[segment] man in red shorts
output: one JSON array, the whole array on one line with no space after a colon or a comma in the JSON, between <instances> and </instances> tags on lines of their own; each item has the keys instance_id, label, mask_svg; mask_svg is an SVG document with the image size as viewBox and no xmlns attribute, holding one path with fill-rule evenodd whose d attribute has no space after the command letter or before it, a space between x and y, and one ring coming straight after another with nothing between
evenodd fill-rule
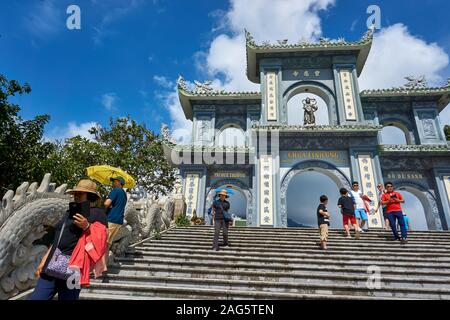
<instances>
[{"instance_id":1,"label":"man in red shorts","mask_svg":"<svg viewBox=\"0 0 450 320\"><path fill-rule=\"evenodd\" d=\"M349 224L351 223L354 227L355 231L355 238L358 239L360 238L359 230L355 216L355 205L353 199L349 195L347 189L341 187L340 192L341 196L338 201L338 206L340 209L343 216L343 223L347 238L351 238L350 232L350 228Z\"/></svg>"}]
</instances>

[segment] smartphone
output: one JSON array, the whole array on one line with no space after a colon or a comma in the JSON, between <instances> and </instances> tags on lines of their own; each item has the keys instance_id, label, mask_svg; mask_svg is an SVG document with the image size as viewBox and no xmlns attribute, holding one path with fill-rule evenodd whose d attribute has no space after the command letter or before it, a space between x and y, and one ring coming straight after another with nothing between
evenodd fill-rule
<instances>
[{"instance_id":1,"label":"smartphone","mask_svg":"<svg viewBox=\"0 0 450 320\"><path fill-rule=\"evenodd\" d=\"M90 202L88 201L87 201L80 203L74 202L70 202L69 205L69 216L71 219L78 213L82 215L86 218L88 218L90 214Z\"/></svg>"}]
</instances>

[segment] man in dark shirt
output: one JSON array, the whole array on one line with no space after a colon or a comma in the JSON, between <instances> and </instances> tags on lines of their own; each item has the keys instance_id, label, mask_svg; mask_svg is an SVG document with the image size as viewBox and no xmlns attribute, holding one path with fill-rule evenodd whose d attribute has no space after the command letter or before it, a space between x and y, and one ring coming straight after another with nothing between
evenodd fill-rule
<instances>
[{"instance_id":1,"label":"man in dark shirt","mask_svg":"<svg viewBox=\"0 0 450 320\"><path fill-rule=\"evenodd\" d=\"M321 245L321 249L325 250L327 249L328 231L329 221L330 215L327 210L326 206L328 202L328 198L326 195L322 195L321 197L320 195L320 203L317 209L317 214L318 222L320 237Z\"/></svg>"},{"instance_id":2,"label":"man in dark shirt","mask_svg":"<svg viewBox=\"0 0 450 320\"><path fill-rule=\"evenodd\" d=\"M126 192L122 189L125 184L125 180L119 176L111 179L113 189L109 194L104 204L107 210L108 222L108 246L111 246L114 241L114 239L123 224L125 207L127 202Z\"/></svg>"},{"instance_id":3,"label":"man in dark shirt","mask_svg":"<svg viewBox=\"0 0 450 320\"><path fill-rule=\"evenodd\" d=\"M350 231L349 222L353 225L355 229L355 239L359 239L360 235L359 234L359 230L355 216L355 205L353 199L349 195L347 189L341 187L340 192L341 196L338 201L338 206L343 216L343 222L345 231L347 238L351 238Z\"/></svg>"},{"instance_id":4,"label":"man in dark shirt","mask_svg":"<svg viewBox=\"0 0 450 320\"><path fill-rule=\"evenodd\" d=\"M218 193L219 199L213 202L213 211L214 231L213 250L219 250L218 240L219 240L220 229L223 229L223 240L224 246L229 246L228 239L228 224L224 218L224 211L228 211L230 207L230 203L224 199L228 198L227 191L224 189Z\"/></svg>"}]
</instances>

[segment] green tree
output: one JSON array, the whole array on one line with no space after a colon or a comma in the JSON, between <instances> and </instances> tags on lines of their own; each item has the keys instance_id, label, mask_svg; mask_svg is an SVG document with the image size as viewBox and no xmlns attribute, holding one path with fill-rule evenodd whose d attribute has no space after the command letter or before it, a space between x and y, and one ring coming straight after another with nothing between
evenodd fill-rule
<instances>
[{"instance_id":1,"label":"green tree","mask_svg":"<svg viewBox=\"0 0 450 320\"><path fill-rule=\"evenodd\" d=\"M444 129L447 142L448 141L450 141L450 125L445 125Z\"/></svg>"},{"instance_id":2,"label":"green tree","mask_svg":"<svg viewBox=\"0 0 450 320\"><path fill-rule=\"evenodd\" d=\"M41 181L44 170L41 164L43 159L53 152L55 147L52 143L42 141L45 124L51 119L48 115L40 115L31 120L24 120L19 116L20 106L10 101L11 97L18 95L27 94L31 92L31 87L26 83L22 85L14 80L9 80L4 76L0 74L0 153L2 156L0 159L0 195L3 195L7 189L15 189L22 181Z\"/></svg>"},{"instance_id":3,"label":"green tree","mask_svg":"<svg viewBox=\"0 0 450 320\"><path fill-rule=\"evenodd\" d=\"M94 140L99 144L106 153L105 159L105 163L120 168L124 170L136 178L138 183L148 190L154 192L166 194L172 190L175 179L175 171L168 163L164 156L161 139L151 131L147 129L144 124L139 124L128 116L125 118L110 119L109 128L93 127L89 132L94 136Z\"/></svg>"},{"instance_id":4,"label":"green tree","mask_svg":"<svg viewBox=\"0 0 450 320\"><path fill-rule=\"evenodd\" d=\"M71 138L66 139L64 143L56 142L54 150L47 157L42 165L46 172L52 173L52 181L58 184L67 183L69 187L75 186L80 179L86 178L86 168L93 165L107 162L107 157L106 150L100 146L97 142L90 140L80 136L76 136Z\"/></svg>"}]
</instances>

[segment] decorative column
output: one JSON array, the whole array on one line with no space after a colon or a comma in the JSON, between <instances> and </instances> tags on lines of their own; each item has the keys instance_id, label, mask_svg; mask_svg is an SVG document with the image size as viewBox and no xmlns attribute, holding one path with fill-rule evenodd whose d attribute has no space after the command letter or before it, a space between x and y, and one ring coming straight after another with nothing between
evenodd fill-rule
<instances>
[{"instance_id":1,"label":"decorative column","mask_svg":"<svg viewBox=\"0 0 450 320\"><path fill-rule=\"evenodd\" d=\"M187 202L186 215L190 219L193 215L195 209L197 216L200 216L198 210L198 197L199 185L200 175L197 173L187 173L185 180L185 188L184 192L185 198Z\"/></svg>"},{"instance_id":2,"label":"decorative column","mask_svg":"<svg viewBox=\"0 0 450 320\"><path fill-rule=\"evenodd\" d=\"M278 110L278 87L277 72L273 71L267 71L265 76L266 80L265 102L266 104L266 117L267 121L277 121L278 117L277 118Z\"/></svg>"},{"instance_id":3,"label":"decorative column","mask_svg":"<svg viewBox=\"0 0 450 320\"><path fill-rule=\"evenodd\" d=\"M368 218L369 218L368 224L369 228L382 228L382 219L381 215L380 210L376 211L378 204L378 193L376 187L375 172L372 158L370 154L360 154L357 156L357 160L359 168L359 172L362 190L363 194L369 196L373 201L369 205L369 210L370 210Z\"/></svg>"},{"instance_id":4,"label":"decorative column","mask_svg":"<svg viewBox=\"0 0 450 320\"><path fill-rule=\"evenodd\" d=\"M261 155L259 163L259 196L260 206L259 204L260 212L260 219L259 224L262 226L273 226L274 222L273 207L273 160L271 155Z\"/></svg>"},{"instance_id":5,"label":"decorative column","mask_svg":"<svg viewBox=\"0 0 450 320\"><path fill-rule=\"evenodd\" d=\"M344 111L346 121L357 121L357 115L356 117L357 111L355 105L355 98L353 86L352 74L351 70L347 69L341 69L339 72L340 84L342 92Z\"/></svg>"}]
</instances>

